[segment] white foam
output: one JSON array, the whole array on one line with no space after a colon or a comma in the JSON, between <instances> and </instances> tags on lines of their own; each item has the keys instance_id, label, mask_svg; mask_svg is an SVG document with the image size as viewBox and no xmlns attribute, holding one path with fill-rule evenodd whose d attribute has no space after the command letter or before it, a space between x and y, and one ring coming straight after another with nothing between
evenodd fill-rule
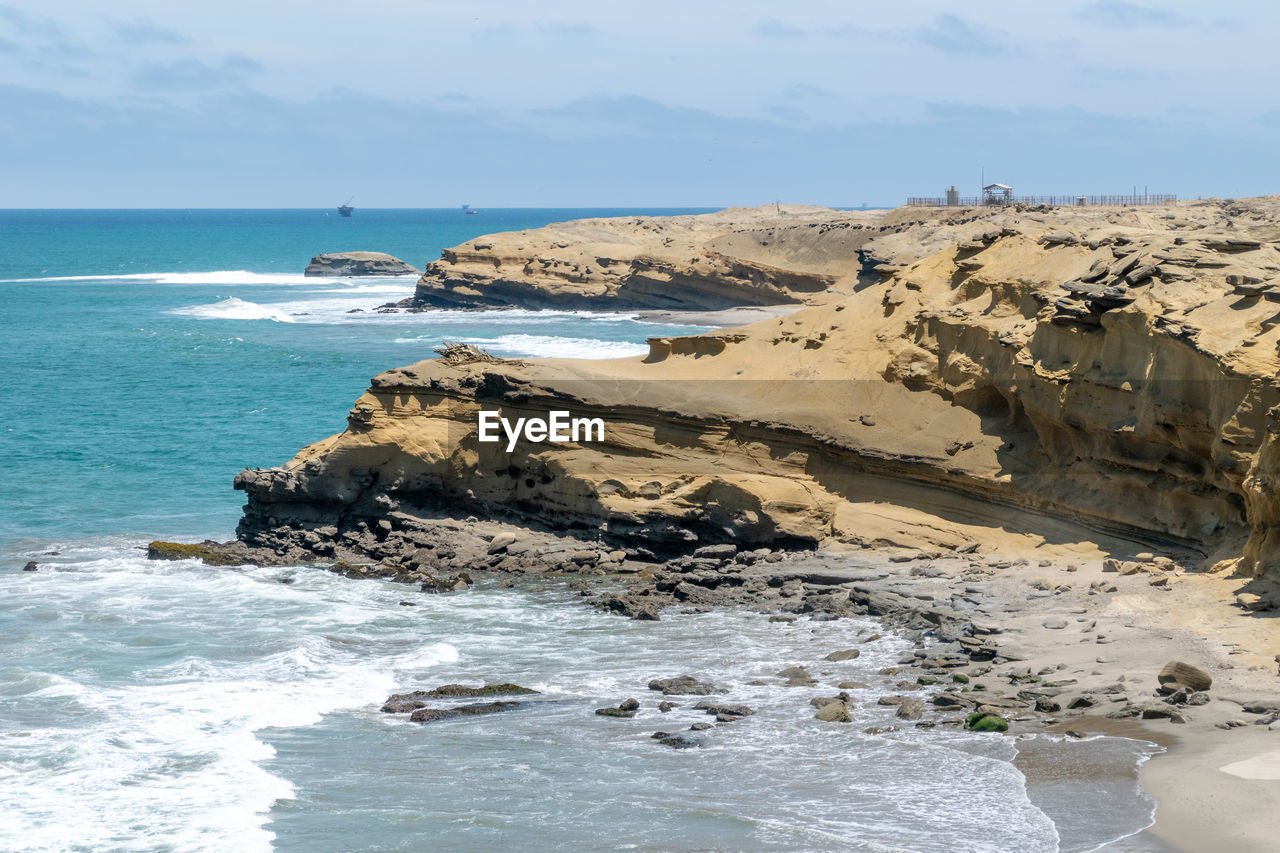
<instances>
[{"instance_id":1,"label":"white foam","mask_svg":"<svg viewBox=\"0 0 1280 853\"><path fill-rule=\"evenodd\" d=\"M272 581L271 570L211 571L187 561L156 566L133 556L111 556L80 564L89 577L49 575L41 580L58 611L84 611L81 616L124 615L129 623L163 622L162 611L191 624L193 652L183 659L104 681L92 672L47 673L42 686L22 697L56 709L38 724L0 730L0 847L36 850L161 849L183 851L269 851L275 834L268 827L273 803L294 796L294 785L261 766L276 753L257 733L265 729L310 726L336 710L365 708L401 684L404 669L423 670L458 660L458 650L445 642L385 650L381 644L350 645L345 633L385 619L386 603L356 595L335 601L330 577L288 587ZM224 617L244 617L251 623L264 612L290 611L291 645L273 653L228 655L199 644L213 600ZM147 624L138 624L139 637L148 635Z\"/></svg>"},{"instance_id":2,"label":"white foam","mask_svg":"<svg viewBox=\"0 0 1280 853\"><path fill-rule=\"evenodd\" d=\"M529 824L497 827L499 843L546 828L558 839L574 839L575 827L604 826L617 807L618 844L645 839L653 827L632 817L636 808L756 827L735 846L796 848L1043 851L1059 848L1057 828L1028 795L1027 780L1012 763L1018 742L960 731L862 733L865 725L894 723L893 709L876 704L877 689L858 693L852 726L819 725L775 675L783 666L800 665L890 688L878 671L915 646L893 633L863 644L878 623L856 619L777 626L761 615L722 611L634 624L570 604L565 590L514 592L479 587L463 596L420 596L414 609L397 606L406 589L387 582L354 581L316 569L210 568L192 561L152 562L138 557L134 541L73 552L68 546L54 564L75 565L77 574L0 575L0 612L24 627L7 648L36 679L11 695L28 722L0 728L0 847L34 849L266 850L293 828L268 822L274 802L297 796L296 814L323 807L353 823L330 847L375 846L376 824L364 824L359 807L327 787L334 773L358 774L378 785L387 767L343 738L372 718L396 726L406 721L375 710L387 693L447 682L491 683L512 678L542 692L536 713L490 718L428 738L409 736L400 746L445 768L476 765L467 731L479 731L523 777L531 766L561 794L552 802L537 794L541 789L501 773L475 800L475 814L529 815ZM692 706L661 717L646 700L638 729L586 723L593 707L631 693L650 678L691 672L731 686L733 701L751 705L756 715L708 734L700 760L651 746L644 725L685 725L696 717ZM332 748L321 756L262 729L310 726L327 714L326 730L307 734ZM447 770L421 777L414 792L427 802L450 784ZM824 656L857 643L860 658L832 666ZM429 826L445 845L458 839L449 822ZM604 802L599 815L585 817L578 795ZM278 742L285 771L271 772L272 742ZM743 778L769 778L766 788L742 784ZM465 637L463 651L445 641ZM423 846L421 834L400 844ZM103 662L102 648L120 661ZM1068 760L1080 744L1063 747Z\"/></svg>"},{"instance_id":3,"label":"white foam","mask_svg":"<svg viewBox=\"0 0 1280 853\"><path fill-rule=\"evenodd\" d=\"M413 289L412 285L417 279L409 278L408 283L395 279L383 279L381 283L372 283L339 282L346 286L335 288L320 288L312 291L316 293L354 295L365 296L370 295L387 294L405 296L411 295Z\"/></svg>"},{"instance_id":4,"label":"white foam","mask_svg":"<svg viewBox=\"0 0 1280 853\"><path fill-rule=\"evenodd\" d=\"M60 282L149 282L157 284L277 284L316 284L318 279L297 273L252 273L245 269L221 269L206 273L133 273L121 274L105 273L89 275L49 275L39 278L5 278L3 282L46 282L52 284Z\"/></svg>"},{"instance_id":5,"label":"white foam","mask_svg":"<svg viewBox=\"0 0 1280 853\"><path fill-rule=\"evenodd\" d=\"M251 320L266 319L278 322L291 323L296 322L292 316L276 307L267 306L233 297L229 297L213 304L190 306L173 310L169 313L191 316L203 319L220 319Z\"/></svg>"},{"instance_id":6,"label":"white foam","mask_svg":"<svg viewBox=\"0 0 1280 853\"><path fill-rule=\"evenodd\" d=\"M616 312L573 311L546 309L514 309L472 310L430 309L406 314L407 317L418 318L433 325L456 323L474 325L478 323L490 323L499 324L517 322L524 324L546 324L580 320L609 323L635 320L638 315L634 313Z\"/></svg>"},{"instance_id":7,"label":"white foam","mask_svg":"<svg viewBox=\"0 0 1280 853\"><path fill-rule=\"evenodd\" d=\"M627 357L646 354L649 350L646 344L623 341L609 341L590 338L561 337L541 335L509 334L493 338L462 338L462 342L472 344L499 355L561 358L604 359ZM413 338L397 338L396 343L420 343L440 340L427 336Z\"/></svg>"}]
</instances>

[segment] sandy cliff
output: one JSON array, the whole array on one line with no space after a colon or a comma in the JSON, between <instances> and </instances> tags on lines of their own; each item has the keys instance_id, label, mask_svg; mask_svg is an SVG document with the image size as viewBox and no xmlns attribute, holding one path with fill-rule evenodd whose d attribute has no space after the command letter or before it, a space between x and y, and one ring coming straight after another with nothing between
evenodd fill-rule
<instances>
[{"instance_id":1,"label":"sandy cliff","mask_svg":"<svg viewBox=\"0 0 1280 853\"><path fill-rule=\"evenodd\" d=\"M648 357L604 362L431 360L381 374L351 412L347 431L308 447L282 469L242 472L236 484L250 494L241 536L274 547L304 546L322 529L389 523L424 506L507 514L611 536L641 538L656 550L679 550L695 542L960 544L1010 528L1055 541L1093 531L1193 548L1210 564L1229 558L1247 570L1280 574L1277 428L1280 273L1280 198L1129 209L903 209L882 213L733 211L708 217L589 221L488 238L451 251L424 274L416 299L425 305L612 303L621 306L804 301L808 308L731 331L652 340ZM478 444L477 412L484 407L512 419L562 409L607 421L603 443Z\"/></svg>"},{"instance_id":2,"label":"sandy cliff","mask_svg":"<svg viewBox=\"0 0 1280 853\"><path fill-rule=\"evenodd\" d=\"M838 285L855 283L864 266L859 250L871 235L862 226L879 215L872 213L843 213L822 208L771 205L766 208L735 208L712 214L668 217L630 217L571 221L531 230L484 236L444 251L441 259L429 264L408 307L487 307L508 306L621 310L642 309L717 309L735 306L804 303Z\"/></svg>"}]
</instances>

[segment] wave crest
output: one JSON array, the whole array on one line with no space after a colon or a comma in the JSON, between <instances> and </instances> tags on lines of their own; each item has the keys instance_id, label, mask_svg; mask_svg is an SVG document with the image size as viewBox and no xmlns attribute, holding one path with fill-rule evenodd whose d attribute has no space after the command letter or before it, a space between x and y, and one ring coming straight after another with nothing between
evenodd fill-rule
<instances>
[{"instance_id":1,"label":"wave crest","mask_svg":"<svg viewBox=\"0 0 1280 853\"><path fill-rule=\"evenodd\" d=\"M233 297L230 297L209 305L190 306L172 310L171 313L206 319L223 319L246 320L268 319L276 322L295 323L295 319L285 312L278 309Z\"/></svg>"}]
</instances>

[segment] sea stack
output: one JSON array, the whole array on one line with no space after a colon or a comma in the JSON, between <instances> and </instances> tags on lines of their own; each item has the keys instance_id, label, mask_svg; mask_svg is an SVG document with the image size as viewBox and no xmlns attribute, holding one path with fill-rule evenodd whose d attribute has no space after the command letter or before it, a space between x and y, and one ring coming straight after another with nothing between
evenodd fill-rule
<instances>
[{"instance_id":1,"label":"sea stack","mask_svg":"<svg viewBox=\"0 0 1280 853\"><path fill-rule=\"evenodd\" d=\"M305 269L304 275L314 277L379 276L397 276L418 275L422 272L402 260L386 253L361 251L321 254L314 257Z\"/></svg>"}]
</instances>

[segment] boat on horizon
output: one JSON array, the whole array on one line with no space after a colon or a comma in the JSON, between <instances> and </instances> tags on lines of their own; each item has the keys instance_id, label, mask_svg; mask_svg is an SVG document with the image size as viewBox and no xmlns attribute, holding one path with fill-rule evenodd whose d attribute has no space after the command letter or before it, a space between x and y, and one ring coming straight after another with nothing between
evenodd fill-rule
<instances>
[{"instance_id":1,"label":"boat on horizon","mask_svg":"<svg viewBox=\"0 0 1280 853\"><path fill-rule=\"evenodd\" d=\"M464 213L468 215L475 215L481 212L477 209L471 208L470 204L462 204L461 207Z\"/></svg>"},{"instance_id":2,"label":"boat on horizon","mask_svg":"<svg viewBox=\"0 0 1280 853\"><path fill-rule=\"evenodd\" d=\"M347 202L338 206L337 209L340 215L347 218L351 217L355 209L351 204L351 202L354 198L354 194Z\"/></svg>"}]
</instances>

